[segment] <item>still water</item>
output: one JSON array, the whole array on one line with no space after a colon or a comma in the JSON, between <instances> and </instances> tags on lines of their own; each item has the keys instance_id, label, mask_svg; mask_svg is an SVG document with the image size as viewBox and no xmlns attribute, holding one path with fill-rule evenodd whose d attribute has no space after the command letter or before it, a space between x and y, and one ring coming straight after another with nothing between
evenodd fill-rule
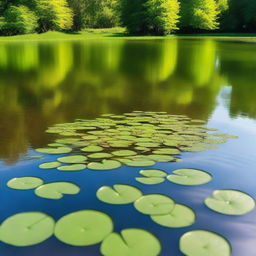
<instances>
[{"instance_id":1,"label":"still water","mask_svg":"<svg viewBox=\"0 0 256 256\"><path fill-rule=\"evenodd\" d=\"M256 256L256 211L237 217L218 214L205 207L202 201L217 189L237 189L246 192L256 199L256 44L208 39L201 39L131 40L110 38L101 40L0 43L0 153L1 189L0 222L14 214L27 211L41 211L47 213L57 219L71 212L83 209L95 209L109 214L112 218L117 232L126 228L142 228L154 233L160 240L162 244L161 256L178 256L183 255L179 250L179 237L186 232L195 229L206 229L224 235L231 242L234 256ZM157 163L154 168L165 169L168 173L177 168L196 168L208 171L213 175L213 180L208 184L194 187L182 186L166 182L152 186L140 184L134 180L141 168L123 167L117 171L101 172L84 171L71 173L52 170L42 170L37 167L40 163L57 158L52 156L39 160L26 160L24 156L35 154L34 149L45 146L54 139L44 132L50 125L72 121L77 118L95 118L104 113L122 114L133 110L158 111L165 111L171 114L184 114L192 118L207 120L207 126L217 128L222 132L238 136L240 138L220 145L218 149L195 153L181 153L182 162L172 163ZM197 217L196 223L187 228L173 229L162 227L151 221L149 217L136 211L132 205L109 205L97 200L95 194L98 188L104 185L112 185L117 183L134 185L146 193L160 193L168 195L178 202L189 206L196 211ZM18 191L7 188L6 183L9 179L23 176L39 176L47 182L62 180L74 182L81 187L81 192L74 196L66 196L60 200L49 200L37 197L30 191ZM66 245L52 237L46 241L36 246L20 248L0 243L0 254L6 256L43 256L47 255L60 256L99 256L99 245L86 247L75 247Z\"/></svg>"}]
</instances>

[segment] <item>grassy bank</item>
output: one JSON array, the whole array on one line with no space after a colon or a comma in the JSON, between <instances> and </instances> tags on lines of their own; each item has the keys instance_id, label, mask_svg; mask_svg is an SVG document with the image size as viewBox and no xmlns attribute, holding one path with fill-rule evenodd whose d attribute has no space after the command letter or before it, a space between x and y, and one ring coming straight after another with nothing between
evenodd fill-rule
<instances>
[{"instance_id":1,"label":"grassy bank","mask_svg":"<svg viewBox=\"0 0 256 256\"><path fill-rule=\"evenodd\" d=\"M221 40L227 40L245 42L252 43L256 43L256 34L245 34L223 33L195 34L186 35L182 34L165 36L128 36L124 28L111 28L109 29L87 29L83 31L79 32L71 33L64 33L60 32L50 31L46 33L38 34L31 34L12 36L0 36L0 42L5 41L32 41L67 40L80 40L91 39L114 38L137 39L149 39L170 38L176 36L183 39L190 39L209 38Z\"/></svg>"}]
</instances>

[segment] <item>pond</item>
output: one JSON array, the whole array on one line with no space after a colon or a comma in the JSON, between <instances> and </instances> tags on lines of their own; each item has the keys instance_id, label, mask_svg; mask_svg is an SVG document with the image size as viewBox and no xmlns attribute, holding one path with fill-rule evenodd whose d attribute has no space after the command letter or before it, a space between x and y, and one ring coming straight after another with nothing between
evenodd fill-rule
<instances>
[{"instance_id":1,"label":"pond","mask_svg":"<svg viewBox=\"0 0 256 256\"><path fill-rule=\"evenodd\" d=\"M256 85L256 44L208 38L195 39L172 37L168 39L140 40L113 38L66 41L16 42L0 43L0 155L1 189L0 222L17 213L34 211L46 213L57 221L63 216L76 211L91 209L106 213L112 218L115 233L130 228L144 229L155 235L161 242L161 256L176 255L184 255L179 248L180 237L187 232L200 229L214 232L226 238L232 246L232 256L256 256L256 213L255 209L246 214L237 216L221 214L208 208L204 203L205 198L210 197L215 190L229 189L242 191L256 199ZM169 162L158 162L152 167L133 167L124 165L112 171L97 171L85 170L73 172L61 172L56 169L42 170L39 165L56 159L56 155L43 154L44 158L30 159L31 156L42 155L34 150L55 141L55 135L44 132L52 125L73 122L77 119L94 119L109 113L120 115L133 111L167 112L172 115L182 115L206 121L206 127L218 129L222 133L238 136L238 139L229 139L225 144L218 144L216 149L208 149L201 152L183 152L178 156L183 161ZM115 184L127 184L139 189L145 194L164 194L194 210L197 219L191 226L179 228L168 228L153 222L150 217L136 210L132 204L117 205L104 203L96 198L96 191L103 186L111 186ZM18 247L0 242L0 254L7 256L33 256L58 255L65 256L100 255L100 244L85 246L71 246L52 236L41 243L32 246ZM171 174L175 169L192 168L206 171L213 176L209 183L197 186L184 186L166 181L156 185L146 185L135 180L141 169L161 169ZM80 193L73 195L66 195L59 200L46 199L36 196L32 190L18 190L7 187L7 182L11 179L25 176L36 176L47 182L65 181L77 184L80 188Z\"/></svg>"}]
</instances>

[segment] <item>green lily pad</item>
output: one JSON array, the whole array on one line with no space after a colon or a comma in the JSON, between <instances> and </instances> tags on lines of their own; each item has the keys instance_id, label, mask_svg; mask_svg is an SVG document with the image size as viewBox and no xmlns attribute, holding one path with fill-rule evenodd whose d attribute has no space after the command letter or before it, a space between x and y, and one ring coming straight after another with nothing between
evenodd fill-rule
<instances>
[{"instance_id":1,"label":"green lily pad","mask_svg":"<svg viewBox=\"0 0 256 256\"><path fill-rule=\"evenodd\" d=\"M86 169L86 165L84 164L70 164L72 165L67 165L61 166L57 168L59 171L78 171Z\"/></svg>"},{"instance_id":2,"label":"green lily pad","mask_svg":"<svg viewBox=\"0 0 256 256\"><path fill-rule=\"evenodd\" d=\"M215 233L205 230L194 230L184 234L180 239L180 249L183 254L190 256L230 256L232 250L230 245L228 241L223 237Z\"/></svg>"},{"instance_id":3,"label":"green lily pad","mask_svg":"<svg viewBox=\"0 0 256 256\"><path fill-rule=\"evenodd\" d=\"M52 162L47 162L39 165L39 168L44 169L53 169L59 167L61 164L58 162L54 162L56 161Z\"/></svg>"},{"instance_id":4,"label":"green lily pad","mask_svg":"<svg viewBox=\"0 0 256 256\"><path fill-rule=\"evenodd\" d=\"M142 170L141 169L140 174L147 177L157 177L162 178L167 176L167 173L161 170L155 169L144 169L146 170Z\"/></svg>"},{"instance_id":5,"label":"green lily pad","mask_svg":"<svg viewBox=\"0 0 256 256\"><path fill-rule=\"evenodd\" d=\"M113 157L113 155L108 153L92 153L94 154L89 154L88 157L91 158L97 158L95 159L100 158L109 158Z\"/></svg>"},{"instance_id":6,"label":"green lily pad","mask_svg":"<svg viewBox=\"0 0 256 256\"><path fill-rule=\"evenodd\" d=\"M133 156L138 154L134 151L128 150L120 150L118 151L113 151L112 154L116 156L121 156L119 157L124 156Z\"/></svg>"},{"instance_id":7,"label":"green lily pad","mask_svg":"<svg viewBox=\"0 0 256 256\"><path fill-rule=\"evenodd\" d=\"M47 239L53 234L55 222L51 217L43 213L39 212L23 212L25 213L20 213L12 216L8 218L3 222L1 226L0 233L1 241L8 244L16 246L29 246L41 243Z\"/></svg>"},{"instance_id":8,"label":"green lily pad","mask_svg":"<svg viewBox=\"0 0 256 256\"><path fill-rule=\"evenodd\" d=\"M64 163L68 163L72 164L79 163L84 163L87 159L87 157L82 155L71 155L69 156L61 157L57 159L59 162Z\"/></svg>"},{"instance_id":9,"label":"green lily pad","mask_svg":"<svg viewBox=\"0 0 256 256\"><path fill-rule=\"evenodd\" d=\"M81 151L88 152L98 152L103 151L103 148L99 146L93 145L89 145L89 146L82 148Z\"/></svg>"},{"instance_id":10,"label":"green lily pad","mask_svg":"<svg viewBox=\"0 0 256 256\"><path fill-rule=\"evenodd\" d=\"M206 198L205 202L206 206L215 211L223 214L234 215L242 215L248 213L254 209L255 207L255 202L253 198L247 194L243 192L235 190L217 190L213 192L213 197Z\"/></svg>"},{"instance_id":11,"label":"green lily pad","mask_svg":"<svg viewBox=\"0 0 256 256\"><path fill-rule=\"evenodd\" d=\"M158 147L161 145L158 143L144 142L140 142L135 144L140 147L150 147L151 148Z\"/></svg>"},{"instance_id":12,"label":"green lily pad","mask_svg":"<svg viewBox=\"0 0 256 256\"><path fill-rule=\"evenodd\" d=\"M128 166L137 167L145 167L155 165L155 161L151 160L134 160L126 159L124 163Z\"/></svg>"},{"instance_id":13,"label":"green lily pad","mask_svg":"<svg viewBox=\"0 0 256 256\"><path fill-rule=\"evenodd\" d=\"M102 163L94 162L89 163L87 167L88 169L95 170L109 170L116 169L120 167L121 167L121 163L117 161L113 160L103 160Z\"/></svg>"},{"instance_id":14,"label":"green lily pad","mask_svg":"<svg viewBox=\"0 0 256 256\"><path fill-rule=\"evenodd\" d=\"M173 174L167 176L167 179L172 182L176 183L176 184L193 186L194 185L200 185L205 184L211 181L212 177L210 174L204 171L199 170L195 169L178 169L174 171L173 170Z\"/></svg>"},{"instance_id":15,"label":"green lily pad","mask_svg":"<svg viewBox=\"0 0 256 256\"><path fill-rule=\"evenodd\" d=\"M151 194L143 196L135 201L134 205L137 210L144 214L153 215L167 214L171 211L172 211L175 205L175 202L170 198L166 196L158 194Z\"/></svg>"},{"instance_id":16,"label":"green lily pad","mask_svg":"<svg viewBox=\"0 0 256 256\"><path fill-rule=\"evenodd\" d=\"M156 177L137 177L135 178L136 180L137 181L144 184L150 185L159 184L165 181L165 179L164 178Z\"/></svg>"},{"instance_id":17,"label":"green lily pad","mask_svg":"<svg viewBox=\"0 0 256 256\"><path fill-rule=\"evenodd\" d=\"M151 154L153 155L149 155L147 156L148 158L157 162L167 162L175 160L175 158L171 156L163 155Z\"/></svg>"},{"instance_id":18,"label":"green lily pad","mask_svg":"<svg viewBox=\"0 0 256 256\"><path fill-rule=\"evenodd\" d=\"M33 189L43 184L43 180L39 178L35 177L21 177L17 178L14 178L8 181L7 184L7 185L9 188L22 190Z\"/></svg>"},{"instance_id":19,"label":"green lily pad","mask_svg":"<svg viewBox=\"0 0 256 256\"><path fill-rule=\"evenodd\" d=\"M173 148L163 148L153 151L153 154L166 155L164 154L169 155L175 155L180 153L181 152L177 149Z\"/></svg>"},{"instance_id":20,"label":"green lily pad","mask_svg":"<svg viewBox=\"0 0 256 256\"><path fill-rule=\"evenodd\" d=\"M77 246L86 246L96 244L100 242L105 238L112 232L113 228L113 224L111 219L109 216L102 212L91 210L81 210L83 211L74 212L63 217L56 223L55 230L55 236L61 241L67 244Z\"/></svg>"},{"instance_id":21,"label":"green lily pad","mask_svg":"<svg viewBox=\"0 0 256 256\"><path fill-rule=\"evenodd\" d=\"M98 199L104 202L111 204L128 204L133 202L142 196L142 192L138 189L137 188L132 186L126 185L116 184L118 185L113 185L113 188L108 186L104 186L99 189L96 194Z\"/></svg>"},{"instance_id":22,"label":"green lily pad","mask_svg":"<svg viewBox=\"0 0 256 256\"><path fill-rule=\"evenodd\" d=\"M195 221L196 216L195 215L194 211L190 208L184 205L179 204L175 204L174 208L167 214L159 215L151 215L151 219L158 224L162 226L173 228L179 228L188 226L192 225Z\"/></svg>"},{"instance_id":23,"label":"green lily pad","mask_svg":"<svg viewBox=\"0 0 256 256\"><path fill-rule=\"evenodd\" d=\"M51 154L61 154L70 153L72 150L72 148L66 147L60 147L56 148L40 148L36 149L37 152Z\"/></svg>"},{"instance_id":24,"label":"green lily pad","mask_svg":"<svg viewBox=\"0 0 256 256\"><path fill-rule=\"evenodd\" d=\"M126 229L121 231L121 234L116 233L112 233L103 240L100 250L103 256L156 256L160 254L161 249L161 245L158 239L152 234L145 230L139 229Z\"/></svg>"},{"instance_id":25,"label":"green lily pad","mask_svg":"<svg viewBox=\"0 0 256 256\"><path fill-rule=\"evenodd\" d=\"M49 183L42 185L35 190L35 194L40 197L50 199L60 199L62 198L64 194L69 194L71 195L79 193L80 189L78 186L72 183L68 182L52 182L54 183Z\"/></svg>"}]
</instances>

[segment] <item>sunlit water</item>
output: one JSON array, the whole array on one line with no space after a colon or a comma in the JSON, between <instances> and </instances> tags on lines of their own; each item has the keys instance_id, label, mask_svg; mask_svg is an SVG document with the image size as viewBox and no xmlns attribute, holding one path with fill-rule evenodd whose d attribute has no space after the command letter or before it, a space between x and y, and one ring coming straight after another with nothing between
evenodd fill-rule
<instances>
[{"instance_id":1,"label":"sunlit water","mask_svg":"<svg viewBox=\"0 0 256 256\"><path fill-rule=\"evenodd\" d=\"M179 237L186 232L195 229L207 229L223 235L231 242L234 256L256 256L256 210L246 215L237 217L218 214L205 207L203 201L216 189L237 189L248 193L256 199L256 45L207 39L193 40L172 38L168 40L127 40L110 38L105 40L34 42L26 43L20 42L0 43L0 151L1 189L0 222L14 214L25 211L41 211L53 216L56 220L68 213L83 209L96 209L109 214L112 218L117 232L126 228L142 228L152 232L162 241L162 256L183 255L179 250ZM94 118L104 113L122 114L134 110L163 111L173 114L185 114L192 118L208 120L207 126L217 128L222 132L240 136L235 140L230 140L216 149L198 153L182 153L183 162L174 163L159 163L153 167L165 170L169 173L176 168L200 168L213 174L213 179L209 184L193 187L177 185L169 182L151 186L138 183L134 179L141 168L123 167L114 171L98 172L94 171L64 172L53 170L42 170L37 167L41 163L57 157L49 156L41 160L24 160L24 155L35 155L34 149L48 144L53 141L53 137L43 132L52 124L72 121L76 118ZM117 183L135 185L145 193L161 193L171 196L175 201L189 206L195 210L197 217L195 224L186 228L174 229L162 227L151 221L149 217L136 211L132 204L118 206L106 204L97 200L95 194L98 188L103 185L112 185ZM30 191L20 191L7 188L6 183L11 177L36 176L43 178L46 182L57 181L71 181L81 186L81 192L77 195L66 196L60 200L49 200L37 197ZM43 256L47 255L60 256L94 256L99 255L99 245L86 247L75 247L63 244L53 237L40 244L29 247L20 248L0 243L0 254L6 256Z\"/></svg>"}]
</instances>

